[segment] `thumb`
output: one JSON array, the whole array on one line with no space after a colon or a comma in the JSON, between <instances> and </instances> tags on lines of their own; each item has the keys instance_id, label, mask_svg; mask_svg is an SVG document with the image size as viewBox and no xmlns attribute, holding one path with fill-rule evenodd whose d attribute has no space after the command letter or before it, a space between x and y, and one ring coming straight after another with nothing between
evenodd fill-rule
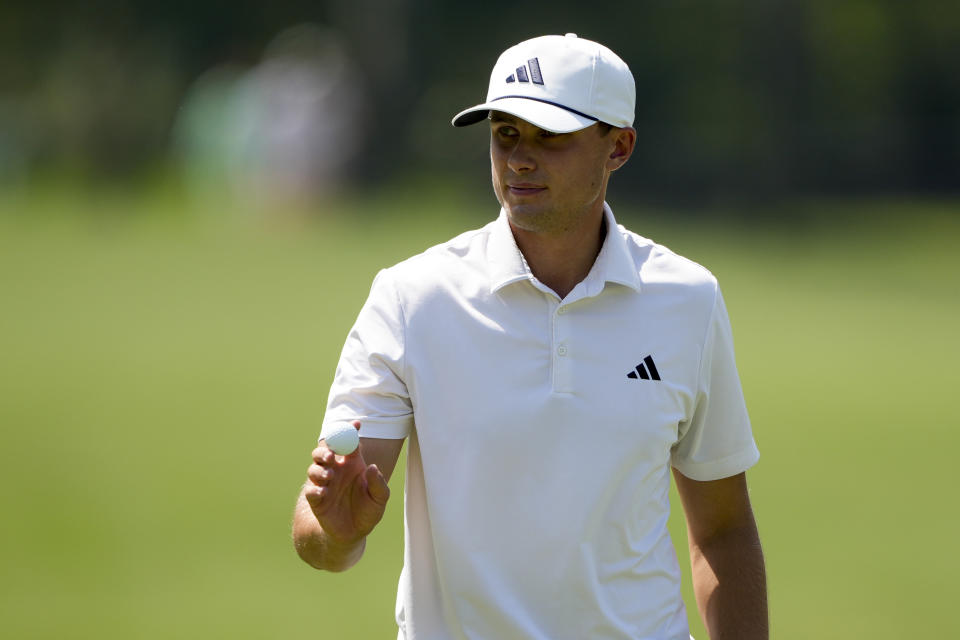
<instances>
[{"instance_id":1,"label":"thumb","mask_svg":"<svg viewBox=\"0 0 960 640\"><path fill-rule=\"evenodd\" d=\"M375 502L381 505L385 505L390 495L390 490L384 477L375 464L371 464L366 468L365 477L367 484L369 497Z\"/></svg>"}]
</instances>

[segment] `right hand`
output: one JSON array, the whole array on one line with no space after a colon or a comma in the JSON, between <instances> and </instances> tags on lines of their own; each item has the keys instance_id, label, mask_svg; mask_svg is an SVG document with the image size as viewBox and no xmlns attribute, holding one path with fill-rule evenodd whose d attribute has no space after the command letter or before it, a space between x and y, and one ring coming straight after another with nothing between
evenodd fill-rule
<instances>
[{"instance_id":1,"label":"right hand","mask_svg":"<svg viewBox=\"0 0 960 640\"><path fill-rule=\"evenodd\" d=\"M365 538L382 518L390 492L386 481L376 465L366 465L362 455L362 446L347 456L335 455L322 439L312 453L313 461L308 470L308 478L314 486L306 488L304 495L323 530L330 540L343 545L354 544ZM360 422L355 420L352 425L359 430Z\"/></svg>"}]
</instances>

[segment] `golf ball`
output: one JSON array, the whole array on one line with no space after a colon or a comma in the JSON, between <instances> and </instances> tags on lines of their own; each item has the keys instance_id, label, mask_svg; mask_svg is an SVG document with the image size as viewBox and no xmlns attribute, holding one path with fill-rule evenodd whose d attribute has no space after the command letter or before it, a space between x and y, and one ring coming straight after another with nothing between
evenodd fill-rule
<instances>
[{"instance_id":1,"label":"golf ball","mask_svg":"<svg viewBox=\"0 0 960 640\"><path fill-rule=\"evenodd\" d=\"M359 437L358 430L350 423L336 423L323 433L323 438L327 445L335 454L342 455L348 455L355 451L359 444Z\"/></svg>"}]
</instances>

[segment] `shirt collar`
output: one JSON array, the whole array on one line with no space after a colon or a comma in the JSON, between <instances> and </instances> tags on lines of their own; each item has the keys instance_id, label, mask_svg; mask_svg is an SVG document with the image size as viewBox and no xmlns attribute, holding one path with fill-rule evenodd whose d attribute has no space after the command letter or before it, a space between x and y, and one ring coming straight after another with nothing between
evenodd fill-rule
<instances>
[{"instance_id":1,"label":"shirt collar","mask_svg":"<svg viewBox=\"0 0 960 640\"><path fill-rule=\"evenodd\" d=\"M587 287L588 295L597 295L608 281L627 286L640 293L641 286L639 272L629 251L624 234L624 229L618 225L608 204L604 202L603 208L606 225L606 235L598 257L583 283ZM533 275L517 245L509 224L505 211L501 209L498 219L494 222L488 247L491 275L491 287L493 292L518 281L534 279Z\"/></svg>"},{"instance_id":2,"label":"shirt collar","mask_svg":"<svg viewBox=\"0 0 960 640\"><path fill-rule=\"evenodd\" d=\"M638 265L636 264L628 246L625 229L616 222L611 207L604 201L604 212L606 223L606 237L593 267L587 277L586 282L596 278L601 285L607 282L612 282L629 287L639 293L641 289L641 282Z\"/></svg>"},{"instance_id":3,"label":"shirt collar","mask_svg":"<svg viewBox=\"0 0 960 640\"><path fill-rule=\"evenodd\" d=\"M495 292L508 285L523 280L533 279L533 275L517 245L508 221L505 210L501 208L499 216L493 225L488 246L488 255L490 267L492 292Z\"/></svg>"}]
</instances>

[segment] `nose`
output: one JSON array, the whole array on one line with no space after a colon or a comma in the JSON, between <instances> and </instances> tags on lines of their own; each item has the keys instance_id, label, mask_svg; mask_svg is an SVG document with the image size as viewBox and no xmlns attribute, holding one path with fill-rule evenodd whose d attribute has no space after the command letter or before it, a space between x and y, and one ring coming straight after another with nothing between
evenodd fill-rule
<instances>
[{"instance_id":1,"label":"nose","mask_svg":"<svg viewBox=\"0 0 960 640\"><path fill-rule=\"evenodd\" d=\"M536 168L536 163L530 148L529 144L520 137L508 155L507 162L508 167L515 173L520 174L532 171Z\"/></svg>"}]
</instances>

